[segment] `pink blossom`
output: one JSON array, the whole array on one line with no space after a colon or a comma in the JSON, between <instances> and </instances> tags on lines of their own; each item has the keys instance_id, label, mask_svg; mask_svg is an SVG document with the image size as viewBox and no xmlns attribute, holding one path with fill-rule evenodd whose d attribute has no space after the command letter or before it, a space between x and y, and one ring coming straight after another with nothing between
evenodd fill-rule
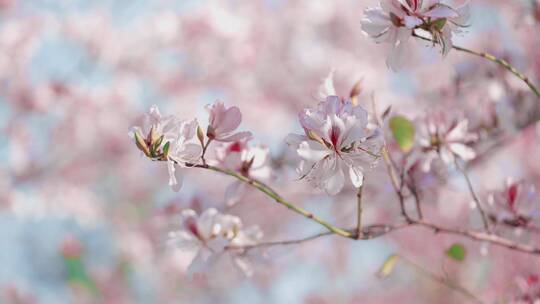
<instances>
[{"instance_id":1,"label":"pink blossom","mask_svg":"<svg viewBox=\"0 0 540 304\"><path fill-rule=\"evenodd\" d=\"M260 145L249 145L249 140L240 140L232 143L226 143L216 149L216 162L219 167L230 169L242 174L247 177L254 178L260 180L268 179L271 175L270 158L268 147ZM226 200L229 205L236 203L243 195L246 189L246 184L240 181L235 181L227 187L226 194Z\"/></svg>"},{"instance_id":2,"label":"pink blossom","mask_svg":"<svg viewBox=\"0 0 540 304\"><path fill-rule=\"evenodd\" d=\"M368 130L368 114L361 106L353 106L349 99L343 100L336 96L329 96L325 101L320 103L316 109L306 109L299 113L300 122L305 131L305 135L290 134L287 138L287 142L296 152L301 159L298 170L302 178L306 178L314 187L324 189L329 195L334 195L341 191L345 182L346 174L356 188L363 184L363 172L375 163L379 156L382 141L378 135L378 130Z\"/></svg>"},{"instance_id":3,"label":"pink blossom","mask_svg":"<svg viewBox=\"0 0 540 304\"><path fill-rule=\"evenodd\" d=\"M468 120L457 116L452 116L441 112L429 114L418 126L418 140L424 160L422 167L424 171L429 171L434 161L441 160L446 165L453 165L457 158L468 162L476 157L475 151L469 145L478 139L477 135L468 131Z\"/></svg>"},{"instance_id":4,"label":"pink blossom","mask_svg":"<svg viewBox=\"0 0 540 304\"><path fill-rule=\"evenodd\" d=\"M206 107L206 108L209 113L209 125L207 131L208 139L225 142L231 142L243 139L251 136L251 132L240 132L234 133L240 124L242 119L241 113L238 107L234 107L226 108L222 102L217 102Z\"/></svg>"},{"instance_id":5,"label":"pink blossom","mask_svg":"<svg viewBox=\"0 0 540 304\"><path fill-rule=\"evenodd\" d=\"M158 158L162 147L173 140L178 136L180 120L173 115L166 116L162 116L157 106L154 104L144 116L142 126L135 126L131 128L129 134L135 141L140 150L149 157Z\"/></svg>"},{"instance_id":6,"label":"pink blossom","mask_svg":"<svg viewBox=\"0 0 540 304\"><path fill-rule=\"evenodd\" d=\"M192 164L198 162L202 154L202 148L199 142L197 141L196 136L198 125L197 121L195 119L191 121L178 121L178 132L177 136L172 143L169 149L167 162L169 173L169 186L171 186L174 191L179 191L182 185L182 176L176 167L185 167L187 163Z\"/></svg>"},{"instance_id":7,"label":"pink blossom","mask_svg":"<svg viewBox=\"0 0 540 304\"><path fill-rule=\"evenodd\" d=\"M540 207L536 195L536 190L534 186L529 184L524 181L515 181L511 179L507 179L504 190L491 193L488 198L488 203L491 208L490 213L492 219L498 223L513 227L525 227L529 225L533 219L540 217Z\"/></svg>"},{"instance_id":8,"label":"pink blossom","mask_svg":"<svg viewBox=\"0 0 540 304\"><path fill-rule=\"evenodd\" d=\"M516 278L515 282L518 290L513 300L508 303L515 304L532 304L540 302L540 277L535 274L529 274L529 275Z\"/></svg>"},{"instance_id":9,"label":"pink blossom","mask_svg":"<svg viewBox=\"0 0 540 304\"><path fill-rule=\"evenodd\" d=\"M204 272L224 254L228 246L237 247L252 245L256 244L262 236L262 232L256 227L243 228L240 218L231 215L219 213L215 208L209 208L199 215L194 210L188 209L182 212L181 229L169 233L169 245L175 246L181 250L194 253L194 257L188 269L188 273ZM239 268L247 274L252 274L246 261L239 253L232 252L227 252Z\"/></svg>"},{"instance_id":10,"label":"pink blossom","mask_svg":"<svg viewBox=\"0 0 540 304\"><path fill-rule=\"evenodd\" d=\"M447 54L452 47L452 43L451 39L454 32L458 32L460 27L464 27L468 19L468 6L464 5L456 9L444 4L439 0L382 0L377 8L369 8L365 10L365 16L361 21L362 28L364 32L378 43L384 42L393 45L387 60L387 64L391 69L396 70L400 68L405 58L405 52L409 39L417 29L427 31L431 36L435 43L439 44L443 55Z\"/></svg>"}]
</instances>

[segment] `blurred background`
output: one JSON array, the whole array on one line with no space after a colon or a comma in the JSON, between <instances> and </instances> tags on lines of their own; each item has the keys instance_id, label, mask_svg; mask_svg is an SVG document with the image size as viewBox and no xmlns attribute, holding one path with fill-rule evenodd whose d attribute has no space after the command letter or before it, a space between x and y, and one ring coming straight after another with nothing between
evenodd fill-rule
<instances>
[{"instance_id":1,"label":"blurred background","mask_svg":"<svg viewBox=\"0 0 540 304\"><path fill-rule=\"evenodd\" d=\"M364 8L376 6L377 1L348 0L154 1L0 0L0 303L395 303L464 303L467 299L447 287L430 280L405 264L398 264L394 273L383 281L374 275L389 254L399 253L423 267L459 282L488 302L508 301L520 293L519 280L540 273L540 259L415 227L373 240L358 243L331 236L300 245L270 248L255 265L255 274L248 278L233 271L212 271L203 279L185 275L190 258L165 246L166 236L178 212L188 207L200 211L212 206L242 218L246 225L260 225L266 241L298 238L319 232L320 228L252 190L233 208L222 204L229 178L201 171L188 171L183 189L177 194L169 189L166 166L143 159L127 134L152 104L158 105L162 113L207 122L204 106L218 99L243 110L242 129L254 132L255 142L270 146L275 177L270 183L289 199L340 226L352 226L355 217L354 188L333 197L322 195L295 178L294 163L283 140L288 133L301 131L296 115L301 108L316 105L319 82L334 69L337 92L346 96L355 82L362 80L360 104L370 109L373 97L380 112L391 104L393 111L414 118L439 108L463 112L473 129L483 134L482 155L473 162L471 176L481 195L501 187L507 177L526 178L533 184L540 183L539 134L535 123L540 117L538 101L517 78L489 62L453 51L444 59L424 42L417 41L404 69L396 73L385 67L388 45L377 45L362 33L360 23ZM540 70L540 7L534 0L471 0L471 25L455 43L480 51L488 51L508 60L539 84ZM465 185L451 173L444 181L426 181L424 196L428 215L444 223L478 226ZM399 219L399 208L382 163L369 173L365 190L366 223L394 222ZM468 249L466 259L459 263L448 259L444 251L458 240ZM534 235L519 240L539 243Z\"/></svg>"}]
</instances>

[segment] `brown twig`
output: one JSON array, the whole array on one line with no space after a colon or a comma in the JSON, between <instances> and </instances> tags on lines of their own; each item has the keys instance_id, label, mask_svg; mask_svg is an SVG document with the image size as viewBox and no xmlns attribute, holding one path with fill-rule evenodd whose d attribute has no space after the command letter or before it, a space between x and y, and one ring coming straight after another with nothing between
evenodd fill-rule
<instances>
[{"instance_id":1,"label":"brown twig","mask_svg":"<svg viewBox=\"0 0 540 304\"><path fill-rule=\"evenodd\" d=\"M491 229L489 225L489 220L487 216L487 215L483 209L482 205L475 191L471 181L465 168L463 168L460 164L456 157L455 162L455 164L457 168L462 174L467 185L468 189L475 204L481 216L485 230L491 233Z\"/></svg>"},{"instance_id":2,"label":"brown twig","mask_svg":"<svg viewBox=\"0 0 540 304\"><path fill-rule=\"evenodd\" d=\"M498 64L510 72L524 82L531 90L537 97L540 97L540 90L532 83L528 77L519 71L513 66L503 59L498 58L491 54L484 52L478 52L462 47L453 45L452 48L456 50L480 57L490 61ZM419 35L413 32L412 36L420 39L434 43L438 43L436 41L430 38Z\"/></svg>"},{"instance_id":3,"label":"brown twig","mask_svg":"<svg viewBox=\"0 0 540 304\"><path fill-rule=\"evenodd\" d=\"M245 183L257 189L273 199L278 203L283 205L295 212L325 227L329 231L324 235L330 235L335 234L346 238L362 240L367 240L379 237L399 229L415 226L419 226L431 229L436 233L442 233L458 235L474 240L483 241L520 252L529 254L540 255L540 248L529 245L521 244L505 238L496 235L472 230L448 228L429 222L422 220L415 220L408 218L406 223L395 225L373 225L362 228L362 236L358 238L356 232L358 228L348 229L339 228L323 220L311 213L287 201L280 196L272 189L251 178L242 175L234 171L208 165L185 163L185 167L190 167L210 170L228 175L236 178Z\"/></svg>"},{"instance_id":4,"label":"brown twig","mask_svg":"<svg viewBox=\"0 0 540 304\"><path fill-rule=\"evenodd\" d=\"M362 201L362 197L363 183L358 189L356 197L357 197L357 222L356 237L358 238L362 237L363 232L362 229L362 214L363 210Z\"/></svg>"}]
</instances>

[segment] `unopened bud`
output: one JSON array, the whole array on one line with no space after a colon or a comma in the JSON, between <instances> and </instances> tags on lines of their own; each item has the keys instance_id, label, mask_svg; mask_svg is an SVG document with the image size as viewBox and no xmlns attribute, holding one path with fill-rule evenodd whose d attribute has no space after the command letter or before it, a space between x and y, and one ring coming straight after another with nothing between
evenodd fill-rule
<instances>
[{"instance_id":1,"label":"unopened bud","mask_svg":"<svg viewBox=\"0 0 540 304\"><path fill-rule=\"evenodd\" d=\"M147 140L150 144L151 145L158 140L158 135L155 126L152 126L149 133L147 137Z\"/></svg>"},{"instance_id":2,"label":"unopened bud","mask_svg":"<svg viewBox=\"0 0 540 304\"><path fill-rule=\"evenodd\" d=\"M135 131L134 134L136 145L145 155L149 157L150 155L150 151L146 143L142 137L140 135L138 131Z\"/></svg>"},{"instance_id":3,"label":"unopened bud","mask_svg":"<svg viewBox=\"0 0 540 304\"><path fill-rule=\"evenodd\" d=\"M215 131L213 126L209 125L207 130L206 134L209 139L214 139L215 137Z\"/></svg>"},{"instance_id":4,"label":"unopened bud","mask_svg":"<svg viewBox=\"0 0 540 304\"><path fill-rule=\"evenodd\" d=\"M199 126L197 126L197 137L199 141L201 144L201 146L204 146L204 134L202 128Z\"/></svg>"},{"instance_id":5,"label":"unopened bud","mask_svg":"<svg viewBox=\"0 0 540 304\"><path fill-rule=\"evenodd\" d=\"M164 137L164 135L160 136L153 144L152 147L154 151L157 151L161 145L163 141Z\"/></svg>"},{"instance_id":6,"label":"unopened bud","mask_svg":"<svg viewBox=\"0 0 540 304\"><path fill-rule=\"evenodd\" d=\"M350 94L351 101L353 105L357 106L359 102L359 98L358 98L361 92L361 80L358 80L352 88Z\"/></svg>"},{"instance_id":7,"label":"unopened bud","mask_svg":"<svg viewBox=\"0 0 540 304\"><path fill-rule=\"evenodd\" d=\"M83 249L83 247L80 241L76 238L72 236L70 236L65 239L61 245L60 251L62 255L66 258L78 258L82 255Z\"/></svg>"}]
</instances>

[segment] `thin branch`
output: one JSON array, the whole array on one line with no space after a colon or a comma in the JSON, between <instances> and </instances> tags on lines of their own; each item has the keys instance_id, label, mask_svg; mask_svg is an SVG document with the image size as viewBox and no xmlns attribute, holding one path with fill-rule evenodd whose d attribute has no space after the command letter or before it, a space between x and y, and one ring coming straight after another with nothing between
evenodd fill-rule
<instances>
[{"instance_id":1,"label":"thin branch","mask_svg":"<svg viewBox=\"0 0 540 304\"><path fill-rule=\"evenodd\" d=\"M458 235L477 241L483 241L513 250L529 254L540 255L540 248L528 245L517 243L511 240L492 234L471 230L448 228L422 220L413 220L409 218L406 223L398 225L373 225L362 228L362 237L357 238L361 240L367 240L379 237L394 231L409 227L415 226L415 225L431 229L436 233L444 233ZM232 176L254 187L279 203L313 221L317 222L328 230L328 235L334 234L351 239L357 239L356 234L356 227L352 229L343 229L330 224L307 211L285 200L275 193L275 191L262 185L257 181L233 171L212 166L199 164L191 164L187 163L186 166L191 167L211 170Z\"/></svg>"},{"instance_id":2,"label":"thin branch","mask_svg":"<svg viewBox=\"0 0 540 304\"><path fill-rule=\"evenodd\" d=\"M262 242L257 244L242 246L229 246L225 249L240 249L247 250L264 247L283 246L291 245L295 244L299 244L320 238L326 236L331 236L336 234L330 231L325 231L314 235L298 239L280 241ZM380 237L384 235L400 229L405 228L410 226L410 224L405 223L401 225L376 224L372 225L363 227L362 231L359 235L360 237L355 236L355 239L364 240L368 240ZM357 234L357 228L347 229L351 233Z\"/></svg>"},{"instance_id":3,"label":"thin branch","mask_svg":"<svg viewBox=\"0 0 540 304\"><path fill-rule=\"evenodd\" d=\"M277 246L284 246L288 245L299 244L320 238L326 236L334 235L334 233L330 231L327 231L299 239L280 241L264 242L251 245L241 246L228 246L224 249L238 249L249 250L257 248Z\"/></svg>"},{"instance_id":4,"label":"thin branch","mask_svg":"<svg viewBox=\"0 0 540 304\"><path fill-rule=\"evenodd\" d=\"M436 233L444 233L449 234L460 235L476 241L482 241L524 253L532 254L536 255L540 255L540 248L528 245L517 243L511 240L492 234L470 230L449 228L443 227L429 222L421 221L416 221L410 225L415 224L421 226L431 229Z\"/></svg>"},{"instance_id":5,"label":"thin branch","mask_svg":"<svg viewBox=\"0 0 540 304\"><path fill-rule=\"evenodd\" d=\"M405 198L403 194L403 178L400 183L397 172L396 165L388 151L387 145L384 145L381 151L386 168L391 181L392 186L398 198L399 203L402 216L406 219L407 222L412 222L406 211L405 204ZM374 98L372 96L372 107L375 120L376 124L383 129L382 124L378 116Z\"/></svg>"},{"instance_id":6,"label":"thin branch","mask_svg":"<svg viewBox=\"0 0 540 304\"><path fill-rule=\"evenodd\" d=\"M382 151L383 158L395 192L398 197L398 199L402 216L406 219L407 222L412 222L411 218L408 216L405 205L405 198L403 194L403 181L400 182L396 171L396 167L394 162L389 153L386 146L385 146Z\"/></svg>"},{"instance_id":7,"label":"thin branch","mask_svg":"<svg viewBox=\"0 0 540 304\"><path fill-rule=\"evenodd\" d=\"M540 97L540 90L532 83L528 77L519 71L513 66L503 59L498 58L491 54L484 52L479 52L475 51L462 47L453 45L452 48L458 51L460 51L483 58L490 61L498 64L510 72L524 82L531 90L537 97ZM438 43L430 38L419 35L417 33L413 32L412 36L420 39L434 43Z\"/></svg>"},{"instance_id":8,"label":"thin branch","mask_svg":"<svg viewBox=\"0 0 540 304\"><path fill-rule=\"evenodd\" d=\"M487 216L475 191L471 181L465 168L462 167L457 159L455 159L455 164L457 168L462 174L466 182L469 191L481 216L485 230L489 232L491 232L491 230L489 224L489 220Z\"/></svg>"},{"instance_id":9,"label":"thin branch","mask_svg":"<svg viewBox=\"0 0 540 304\"><path fill-rule=\"evenodd\" d=\"M217 172L219 172L234 177L243 182L248 184L264 193L278 203L299 214L323 226L330 231L343 237L352 238L354 234L350 232L337 227L327 222L310 212L287 201L271 188L256 180L245 176L235 171L221 168L204 164L194 164L186 163L186 167L191 167L211 170Z\"/></svg>"},{"instance_id":10,"label":"thin branch","mask_svg":"<svg viewBox=\"0 0 540 304\"><path fill-rule=\"evenodd\" d=\"M207 150L209 146L212 141L211 137L210 139L209 137L207 141L203 146L201 157L202 162L206 165L206 161L205 157Z\"/></svg>"},{"instance_id":11,"label":"thin branch","mask_svg":"<svg viewBox=\"0 0 540 304\"><path fill-rule=\"evenodd\" d=\"M443 276L438 275L429 271L408 259L400 255L399 257L410 266L414 269L420 274L431 280L443 285L452 290L458 293L472 301L472 302L482 304L483 302L470 291L464 287L454 282Z\"/></svg>"},{"instance_id":12,"label":"thin branch","mask_svg":"<svg viewBox=\"0 0 540 304\"><path fill-rule=\"evenodd\" d=\"M418 191L416 188L416 186L409 185L408 187L412 194L415 201L415 203L418 214L419 219L422 220L423 218L423 213L421 207L420 199L419 196Z\"/></svg>"}]
</instances>

